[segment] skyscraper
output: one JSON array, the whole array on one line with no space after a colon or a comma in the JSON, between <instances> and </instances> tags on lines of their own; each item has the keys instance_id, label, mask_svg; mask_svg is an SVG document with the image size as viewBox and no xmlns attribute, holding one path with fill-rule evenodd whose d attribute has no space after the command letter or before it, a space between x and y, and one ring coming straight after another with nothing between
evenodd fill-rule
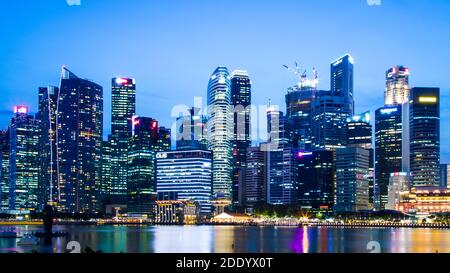
<instances>
[{"instance_id":1,"label":"skyscraper","mask_svg":"<svg viewBox=\"0 0 450 273\"><path fill-rule=\"evenodd\" d=\"M355 212L369 209L369 182L367 178L369 171L369 163L370 151L360 148L355 148L351 147L349 148L338 149L336 153L336 175L337 179L336 192L336 203L335 210L342 212Z\"/></svg>"},{"instance_id":2,"label":"skyscraper","mask_svg":"<svg viewBox=\"0 0 450 273\"><path fill-rule=\"evenodd\" d=\"M268 109L268 133L271 145L269 146L266 165L267 171L267 203L275 205L293 205L297 203L297 176L295 160L295 151L292 144L292 121L283 114L283 112L272 109Z\"/></svg>"},{"instance_id":3,"label":"skyscraper","mask_svg":"<svg viewBox=\"0 0 450 273\"><path fill-rule=\"evenodd\" d=\"M111 203L110 197L111 187L111 158L112 154L111 141L111 135L109 135L107 140L103 140L102 146L101 167L101 178L99 190L99 202L103 205L101 206Z\"/></svg>"},{"instance_id":4,"label":"skyscraper","mask_svg":"<svg viewBox=\"0 0 450 273\"><path fill-rule=\"evenodd\" d=\"M98 183L100 179L101 165L101 153L103 129L103 88L99 85L88 80L81 79L63 66L59 98L57 105L57 132L56 136L58 156L57 158L59 210L66 212L94 212L97 208Z\"/></svg>"},{"instance_id":5,"label":"skyscraper","mask_svg":"<svg viewBox=\"0 0 450 273\"><path fill-rule=\"evenodd\" d=\"M370 123L370 111L354 116L347 120L347 146L352 147L358 147L369 150L372 146L372 126Z\"/></svg>"},{"instance_id":6,"label":"skyscraper","mask_svg":"<svg viewBox=\"0 0 450 273\"><path fill-rule=\"evenodd\" d=\"M316 98L317 95L326 91L317 90L316 86L310 86L299 84L290 88L289 87L286 97L286 101L287 117L291 119L293 123L294 140L293 143L295 148L306 150L312 150L312 118L313 102Z\"/></svg>"},{"instance_id":7,"label":"skyscraper","mask_svg":"<svg viewBox=\"0 0 450 273\"><path fill-rule=\"evenodd\" d=\"M245 173L247 150L251 145L251 126L250 122L251 110L251 87L252 83L248 75L247 71L236 70L231 73L231 103L234 109L233 114L233 138L232 142L233 146L233 171L232 200L235 205L242 205L243 203L242 194L245 188Z\"/></svg>"},{"instance_id":8,"label":"skyscraper","mask_svg":"<svg viewBox=\"0 0 450 273\"><path fill-rule=\"evenodd\" d=\"M131 122L131 118L136 114L136 84L135 79L123 78L112 78L112 115L111 120L112 124L111 129L112 130L111 137L111 189L110 193L111 197L111 202L123 204L126 203L127 187L127 163L128 143L131 131L128 126Z\"/></svg>"},{"instance_id":9,"label":"skyscraper","mask_svg":"<svg viewBox=\"0 0 450 273\"><path fill-rule=\"evenodd\" d=\"M213 152L213 193L215 198L223 198L232 201L232 164L233 158L232 149L233 132L232 128L231 101L231 78L226 67L218 67L214 72L209 81L208 88L208 97L207 101L208 105L208 149Z\"/></svg>"},{"instance_id":10,"label":"skyscraper","mask_svg":"<svg viewBox=\"0 0 450 273\"><path fill-rule=\"evenodd\" d=\"M201 212L207 217L211 214L212 177L212 152L203 150L184 150L180 151L173 151L157 153L157 189L158 195L173 195L179 200L190 200L198 202L201 208Z\"/></svg>"},{"instance_id":11,"label":"skyscraper","mask_svg":"<svg viewBox=\"0 0 450 273\"><path fill-rule=\"evenodd\" d=\"M151 204L152 196L156 196L156 153L162 151L166 151L171 148L165 144L170 143L170 133L163 127L160 128L157 120L151 118L134 116L131 121L131 137L129 142L128 157L128 203L128 214L149 214L151 209Z\"/></svg>"},{"instance_id":12,"label":"skyscraper","mask_svg":"<svg viewBox=\"0 0 450 273\"><path fill-rule=\"evenodd\" d=\"M347 119L351 117L348 100L340 95L335 95L331 92L325 91L318 94L313 102L312 119L311 129L312 133L312 141L313 149L321 149L334 150L345 147L347 144Z\"/></svg>"},{"instance_id":13,"label":"skyscraper","mask_svg":"<svg viewBox=\"0 0 450 273\"><path fill-rule=\"evenodd\" d=\"M39 88L39 99L38 104L39 110L37 116L40 128L39 146L39 190L38 192L39 206L42 210L49 202L55 202L58 200L57 175L57 167L56 160L57 156L56 143L56 108L59 91L58 87L49 86Z\"/></svg>"},{"instance_id":14,"label":"skyscraper","mask_svg":"<svg viewBox=\"0 0 450 273\"><path fill-rule=\"evenodd\" d=\"M331 92L333 96L338 96L343 98L345 102L346 107L347 108L343 110L348 113L350 117L354 115L354 60L350 54L347 54L342 57L331 63L331 81L330 79L331 87Z\"/></svg>"},{"instance_id":15,"label":"skyscraper","mask_svg":"<svg viewBox=\"0 0 450 273\"><path fill-rule=\"evenodd\" d=\"M299 205L303 208L329 210L333 208L334 202L334 179L335 175L334 156L333 151L319 150L311 152L306 152L300 151L297 153L298 173L298 181Z\"/></svg>"},{"instance_id":16,"label":"skyscraper","mask_svg":"<svg viewBox=\"0 0 450 273\"><path fill-rule=\"evenodd\" d=\"M439 178L440 148L440 92L439 88L412 88L410 91L409 112L410 148L410 164L413 187L420 187L424 186L431 187L438 187L440 183Z\"/></svg>"},{"instance_id":17,"label":"skyscraper","mask_svg":"<svg viewBox=\"0 0 450 273\"><path fill-rule=\"evenodd\" d=\"M386 72L386 79L385 102L385 106L393 106L401 104L408 100L409 96L409 78L410 72L408 68L403 66L397 66L390 69Z\"/></svg>"},{"instance_id":18,"label":"skyscraper","mask_svg":"<svg viewBox=\"0 0 450 273\"><path fill-rule=\"evenodd\" d=\"M8 202L9 188L9 182L8 184L9 176L9 130L1 130L0 133L0 209L7 209L9 206Z\"/></svg>"},{"instance_id":19,"label":"skyscraper","mask_svg":"<svg viewBox=\"0 0 450 273\"><path fill-rule=\"evenodd\" d=\"M449 187L450 187L450 182L449 184L450 176L450 165L448 164L440 164L440 187L444 188Z\"/></svg>"},{"instance_id":20,"label":"skyscraper","mask_svg":"<svg viewBox=\"0 0 450 273\"><path fill-rule=\"evenodd\" d=\"M28 114L28 107L20 106L16 106L14 110L14 116L11 120L9 128L9 203L9 209L13 210L34 211L38 209L38 182L39 170L38 147L40 134L39 127L39 122L32 116Z\"/></svg>"},{"instance_id":21,"label":"skyscraper","mask_svg":"<svg viewBox=\"0 0 450 273\"><path fill-rule=\"evenodd\" d=\"M388 201L388 191L389 181L392 173L397 173L402 172L402 135L403 131L402 124L402 105L396 105L398 106L384 107L376 110L375 117L375 175L374 198L374 205L377 210L384 210Z\"/></svg>"},{"instance_id":22,"label":"skyscraper","mask_svg":"<svg viewBox=\"0 0 450 273\"><path fill-rule=\"evenodd\" d=\"M201 109L193 107L194 108L189 109L189 115L181 116L177 118L177 135L176 146L177 150L183 150L200 149L202 150L207 149L207 117L203 116L200 112Z\"/></svg>"},{"instance_id":23,"label":"skyscraper","mask_svg":"<svg viewBox=\"0 0 450 273\"><path fill-rule=\"evenodd\" d=\"M249 207L252 207L258 204L265 204L267 197L267 171L266 167L267 153L258 146L256 147L251 147L247 149L247 166L245 170L245 178L246 182L244 195L245 205Z\"/></svg>"}]
</instances>

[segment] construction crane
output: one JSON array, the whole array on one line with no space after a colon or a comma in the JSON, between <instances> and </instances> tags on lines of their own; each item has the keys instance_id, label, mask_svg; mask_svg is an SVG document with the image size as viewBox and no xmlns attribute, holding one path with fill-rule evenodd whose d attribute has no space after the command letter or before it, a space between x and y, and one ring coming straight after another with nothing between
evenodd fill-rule
<instances>
[{"instance_id":1,"label":"construction crane","mask_svg":"<svg viewBox=\"0 0 450 273\"><path fill-rule=\"evenodd\" d=\"M316 88L318 84L319 79L318 78L318 72L314 67L313 70L313 79L308 79L307 73L307 69L302 72L298 63L299 62L294 62L295 66L294 68L287 65L282 66L295 75L299 78L299 85L302 87L312 87Z\"/></svg>"}]
</instances>

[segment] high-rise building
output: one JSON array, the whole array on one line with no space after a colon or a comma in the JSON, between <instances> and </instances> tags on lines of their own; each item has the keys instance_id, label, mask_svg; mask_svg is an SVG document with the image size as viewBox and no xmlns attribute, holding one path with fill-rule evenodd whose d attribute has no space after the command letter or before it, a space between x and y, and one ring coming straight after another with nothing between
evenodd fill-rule
<instances>
[{"instance_id":1,"label":"high-rise building","mask_svg":"<svg viewBox=\"0 0 450 273\"><path fill-rule=\"evenodd\" d=\"M38 210L38 186L39 166L38 149L40 133L39 122L32 116L28 114L28 107L20 106L14 108L14 115L9 126L9 209L14 210L33 211Z\"/></svg>"},{"instance_id":2,"label":"high-rise building","mask_svg":"<svg viewBox=\"0 0 450 273\"><path fill-rule=\"evenodd\" d=\"M446 187L450 187L450 165L448 164L440 164L440 187L444 188Z\"/></svg>"},{"instance_id":3,"label":"high-rise building","mask_svg":"<svg viewBox=\"0 0 450 273\"><path fill-rule=\"evenodd\" d=\"M178 200L193 200L200 204L202 214L207 215L211 215L212 178L213 158L211 151L201 150L183 150L181 151L174 151L157 153L157 189L158 195L169 195L174 193Z\"/></svg>"},{"instance_id":4,"label":"high-rise building","mask_svg":"<svg viewBox=\"0 0 450 273\"><path fill-rule=\"evenodd\" d=\"M337 149L336 154L336 175L337 179L336 190L336 203L335 210L341 212L355 212L369 209L369 182L367 178L369 171L369 162L370 152L366 149L350 147L350 148Z\"/></svg>"},{"instance_id":5,"label":"high-rise building","mask_svg":"<svg viewBox=\"0 0 450 273\"><path fill-rule=\"evenodd\" d=\"M331 63L331 81L330 79L331 87L331 91L332 95L340 97L344 99L345 107L344 112L348 112L349 116L354 116L354 60L350 54L347 54L342 57Z\"/></svg>"},{"instance_id":6,"label":"high-rise building","mask_svg":"<svg viewBox=\"0 0 450 273\"><path fill-rule=\"evenodd\" d=\"M392 173L397 173L402 172L402 135L403 131L402 124L402 105L396 105L398 106L384 107L376 110L375 117L375 175L374 198L374 205L376 210L384 210L388 201L388 191L389 181Z\"/></svg>"},{"instance_id":7,"label":"high-rise building","mask_svg":"<svg viewBox=\"0 0 450 273\"><path fill-rule=\"evenodd\" d=\"M101 170L101 155L103 132L103 88L99 85L88 80L81 79L64 67L62 73L59 99L57 105L57 116L56 120L57 126L56 140L57 144L58 200L58 210L65 212L84 212L88 213L97 211L97 196Z\"/></svg>"},{"instance_id":8,"label":"high-rise building","mask_svg":"<svg viewBox=\"0 0 450 273\"><path fill-rule=\"evenodd\" d=\"M58 200L57 173L57 169L56 160L57 156L56 143L56 108L59 91L58 87L49 86L39 88L39 99L38 104L39 110L37 116L40 125L39 152L39 187L38 196L40 209L43 209L49 202L53 203Z\"/></svg>"},{"instance_id":9,"label":"high-rise building","mask_svg":"<svg viewBox=\"0 0 450 273\"><path fill-rule=\"evenodd\" d=\"M292 144L292 121L284 115L282 111L277 111L273 109L268 109L268 134L270 137L270 145L266 147L268 152L266 165L267 171L267 203L275 205L293 205L297 203L297 176L295 158L295 150Z\"/></svg>"},{"instance_id":10,"label":"high-rise building","mask_svg":"<svg viewBox=\"0 0 450 273\"><path fill-rule=\"evenodd\" d=\"M128 143L131 131L130 132L129 126L131 119L136 113L136 83L135 79L123 78L112 78L112 102L111 131L112 129L111 138L111 190L110 192L111 202L123 204L126 203L127 189L127 165Z\"/></svg>"},{"instance_id":11,"label":"high-rise building","mask_svg":"<svg viewBox=\"0 0 450 273\"><path fill-rule=\"evenodd\" d=\"M317 95L315 100L313 101L312 124L311 126L312 130L312 139L313 149L318 149L337 150L335 149L346 147L347 143L347 119L351 117L352 115L350 111L348 99L339 95L335 95L331 92L325 91Z\"/></svg>"},{"instance_id":12,"label":"high-rise building","mask_svg":"<svg viewBox=\"0 0 450 273\"><path fill-rule=\"evenodd\" d=\"M8 202L9 190L9 182L8 184L9 176L9 130L1 130L0 133L0 210L6 210L9 206Z\"/></svg>"},{"instance_id":13,"label":"high-rise building","mask_svg":"<svg viewBox=\"0 0 450 273\"><path fill-rule=\"evenodd\" d=\"M234 205L243 205L243 194L245 187L245 173L247 150L251 145L251 126L250 122L251 112L251 87L252 83L247 72L248 71L236 70L231 73L231 103L234 110L233 113L233 141L232 139L233 150L232 199Z\"/></svg>"},{"instance_id":14,"label":"high-rise building","mask_svg":"<svg viewBox=\"0 0 450 273\"><path fill-rule=\"evenodd\" d=\"M131 137L129 142L128 157L128 179L128 214L148 214L151 212L152 200L152 196L156 195L156 153L160 151L166 151L171 148L166 146L170 141L170 133L163 127L160 128L157 120L150 118L134 116L131 121Z\"/></svg>"},{"instance_id":15,"label":"high-rise building","mask_svg":"<svg viewBox=\"0 0 450 273\"><path fill-rule=\"evenodd\" d=\"M318 150L311 152L298 151L297 155L298 169L298 179L299 205L303 208L311 209L332 210L334 203L334 193L335 189L334 184L335 171L334 162L334 151Z\"/></svg>"},{"instance_id":16,"label":"high-rise building","mask_svg":"<svg viewBox=\"0 0 450 273\"><path fill-rule=\"evenodd\" d=\"M440 148L440 92L439 88L412 88L410 91L409 112L410 148L410 164L413 187L438 187L440 183L439 178Z\"/></svg>"},{"instance_id":17,"label":"high-rise building","mask_svg":"<svg viewBox=\"0 0 450 273\"><path fill-rule=\"evenodd\" d=\"M354 116L351 118L347 119L347 147L359 147L365 149L372 149L372 127L370 117L370 111Z\"/></svg>"},{"instance_id":18,"label":"high-rise building","mask_svg":"<svg viewBox=\"0 0 450 273\"><path fill-rule=\"evenodd\" d=\"M201 109L193 107L194 108L189 109L189 115L181 116L177 118L177 132L176 146L177 150L186 150L199 149L203 150L207 149L207 117L200 113Z\"/></svg>"},{"instance_id":19,"label":"high-rise building","mask_svg":"<svg viewBox=\"0 0 450 273\"><path fill-rule=\"evenodd\" d=\"M209 80L207 101L208 107L208 149L213 152L213 193L215 198L221 199L232 200L232 166L233 156L232 152L233 148L232 143L233 137L231 107L231 79L227 67L218 67L214 72Z\"/></svg>"},{"instance_id":20,"label":"high-rise building","mask_svg":"<svg viewBox=\"0 0 450 273\"><path fill-rule=\"evenodd\" d=\"M385 106L393 106L401 104L408 100L409 96L409 78L410 72L408 68L403 66L397 66L390 69L386 72L386 79L385 102Z\"/></svg>"},{"instance_id":21,"label":"high-rise building","mask_svg":"<svg viewBox=\"0 0 450 273\"><path fill-rule=\"evenodd\" d=\"M102 146L101 167L101 177L99 193L99 202L103 205L101 206L111 203L110 197L111 187L111 158L112 154L111 139L111 135L109 135L107 140L103 140Z\"/></svg>"},{"instance_id":22,"label":"high-rise building","mask_svg":"<svg viewBox=\"0 0 450 273\"><path fill-rule=\"evenodd\" d=\"M246 182L244 195L245 205L249 207L252 207L258 204L262 204L266 203L267 191L267 171L266 167L267 153L258 146L256 147L251 147L247 149L247 166L245 172L245 178Z\"/></svg>"},{"instance_id":23,"label":"high-rise building","mask_svg":"<svg viewBox=\"0 0 450 273\"><path fill-rule=\"evenodd\" d=\"M306 150L312 150L312 118L313 102L318 94L325 92L319 90L314 86L313 86L299 84L290 88L289 87L286 97L286 101L287 117L291 119L293 123L293 128L294 138L293 143L295 148Z\"/></svg>"},{"instance_id":24,"label":"high-rise building","mask_svg":"<svg viewBox=\"0 0 450 273\"><path fill-rule=\"evenodd\" d=\"M386 208L388 210L397 210L397 208L401 200L401 196L405 194L408 194L410 190L410 179L409 174L405 173L392 173L391 176L389 185L388 190L388 202Z\"/></svg>"}]
</instances>

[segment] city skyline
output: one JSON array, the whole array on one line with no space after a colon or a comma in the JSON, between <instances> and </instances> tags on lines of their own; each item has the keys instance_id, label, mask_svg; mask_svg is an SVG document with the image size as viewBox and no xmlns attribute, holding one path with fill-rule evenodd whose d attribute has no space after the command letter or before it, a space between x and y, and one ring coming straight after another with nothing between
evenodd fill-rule
<instances>
[{"instance_id":1,"label":"city skyline","mask_svg":"<svg viewBox=\"0 0 450 273\"><path fill-rule=\"evenodd\" d=\"M364 1L355 0L338 3L331 1L286 1L277 5L264 1L240 3L240 7L229 14L221 11L225 4L202 1L198 3L151 3L136 1L127 5L130 15L121 13L124 19L116 23L112 15L122 11L122 1L94 2L85 0L81 6L69 6L63 1L32 3L20 1L6 4L16 17L7 16L1 20L7 20L1 48L5 53L5 60L1 65L0 86L4 99L0 104L0 126L5 129L12 115L12 105L29 105L31 112L38 112L35 90L39 87L58 84L58 71L63 64L99 83L104 89L105 113L110 113L110 79L116 76L137 78L137 111L138 115L154 117L166 126L174 123L169 111L177 104L193 105L193 96L201 96L206 100L207 76L218 65L225 64L230 69L246 69L253 80L254 105L267 104L269 98L284 111L284 96L287 88L295 84L297 80L281 66L297 60L303 69L318 68L321 89L329 89L329 62L349 51L355 59L355 112L373 111L382 105L384 98L385 74L388 69L397 65L405 65L411 69L410 85L441 87L442 105L442 128L448 126L446 104L450 82L443 74L447 52L445 48L449 23L445 21L445 15L450 9L450 5L445 1L435 1L435 5L428 5L428 1L391 1L383 1L382 6L370 6ZM239 50L229 41L216 45L222 35L233 35L245 42ZM442 163L450 159L448 136L442 133ZM110 114L104 114L105 135L110 133ZM396 22L407 22L399 36L397 28L389 28ZM92 44L78 44L85 35L93 38ZM370 32L371 38L363 41L356 37ZM306 44L301 41L305 36L318 41ZM434 42L435 32L443 33L440 42ZM418 11L426 20L414 21ZM73 53L68 55L60 48L69 48ZM396 21L383 20L392 15L396 16ZM341 16L348 18L340 22L333 22ZM117 42L105 44L107 37ZM50 12L44 19L39 12ZM147 107L151 101L159 107ZM141 18L150 12L150 19ZM216 11L214 21L210 11ZM343 30L348 23L352 28ZM218 48L222 54L214 54ZM311 28L303 27L310 22ZM29 43L37 45L28 48ZM125 33L117 39L117 34Z\"/></svg>"}]
</instances>

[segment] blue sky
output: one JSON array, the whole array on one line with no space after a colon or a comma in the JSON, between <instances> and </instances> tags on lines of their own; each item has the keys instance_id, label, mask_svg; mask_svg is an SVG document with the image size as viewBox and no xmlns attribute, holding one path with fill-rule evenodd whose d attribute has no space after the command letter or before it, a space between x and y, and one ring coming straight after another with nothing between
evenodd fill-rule
<instances>
[{"instance_id":1,"label":"blue sky","mask_svg":"<svg viewBox=\"0 0 450 273\"><path fill-rule=\"evenodd\" d=\"M248 70L253 81L253 104L267 104L269 99L283 108L286 88L296 83L296 78L281 66L296 61L305 69L316 67L319 71L321 89L329 89L329 63L345 53L350 52L355 60L355 88L358 111L373 110L383 105L385 71L390 67L399 64L411 67L411 85L440 87L442 95L442 149L443 161L450 161L450 136L446 130L450 124L450 79L447 75L450 58L450 0L381 0L381 6L369 6L366 0L186 0L151 1L147 0L81 0L81 6L68 6L65 0L6 0L1 2L3 13L0 19L0 129L7 126L13 105L26 104L35 112L37 107L37 91L39 86L57 85L61 66L66 65L80 77L92 79L103 86L105 91L105 132L110 132L110 79L115 76L128 76L137 78L137 114L158 118L163 125L170 126L172 122L170 113L173 106L179 104L193 105L193 96L205 96L209 76L218 65L226 65L231 70L240 68Z\"/></svg>"}]
</instances>

